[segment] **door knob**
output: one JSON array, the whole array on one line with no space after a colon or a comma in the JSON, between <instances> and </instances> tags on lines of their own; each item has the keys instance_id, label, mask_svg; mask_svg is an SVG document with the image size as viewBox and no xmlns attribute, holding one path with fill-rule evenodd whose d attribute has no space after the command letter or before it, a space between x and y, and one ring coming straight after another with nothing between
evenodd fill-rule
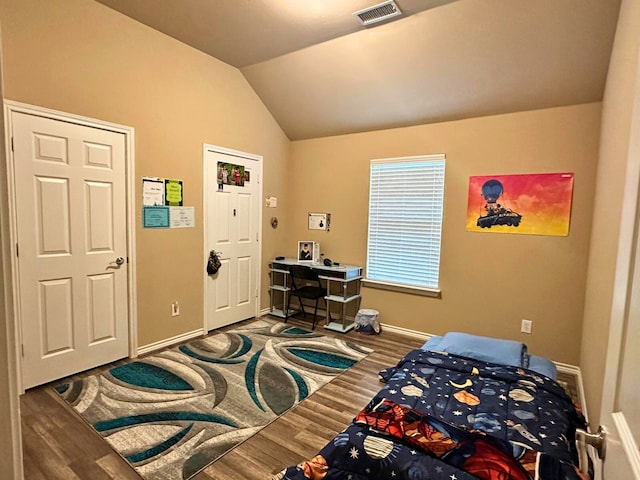
<instances>
[{"instance_id":1,"label":"door knob","mask_svg":"<svg viewBox=\"0 0 640 480\"><path fill-rule=\"evenodd\" d=\"M579 428L575 430L578 443L581 444L591 445L596 451L600 459L604 460L606 456L606 432L601 425L596 433L592 433Z\"/></svg>"},{"instance_id":2,"label":"door knob","mask_svg":"<svg viewBox=\"0 0 640 480\"><path fill-rule=\"evenodd\" d=\"M120 256L121 257L117 257L115 260L116 265L120 266L124 264L125 263L125 259L124 258Z\"/></svg>"}]
</instances>

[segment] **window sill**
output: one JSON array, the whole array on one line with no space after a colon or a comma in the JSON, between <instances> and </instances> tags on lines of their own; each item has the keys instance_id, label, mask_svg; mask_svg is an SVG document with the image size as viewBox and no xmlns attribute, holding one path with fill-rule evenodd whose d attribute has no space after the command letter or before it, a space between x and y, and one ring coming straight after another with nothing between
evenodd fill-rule
<instances>
[{"instance_id":1,"label":"window sill","mask_svg":"<svg viewBox=\"0 0 640 480\"><path fill-rule=\"evenodd\" d=\"M437 289L432 289L421 287L397 284L368 279L361 279L362 286L372 288L411 294L431 297L436 298L441 298L441 290Z\"/></svg>"}]
</instances>

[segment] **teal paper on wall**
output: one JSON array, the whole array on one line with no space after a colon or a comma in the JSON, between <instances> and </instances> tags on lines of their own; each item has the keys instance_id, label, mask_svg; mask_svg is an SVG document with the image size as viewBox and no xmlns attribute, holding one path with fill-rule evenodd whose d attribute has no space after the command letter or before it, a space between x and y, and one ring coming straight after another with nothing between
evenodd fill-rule
<instances>
[{"instance_id":1,"label":"teal paper on wall","mask_svg":"<svg viewBox=\"0 0 640 480\"><path fill-rule=\"evenodd\" d=\"M143 228L169 228L169 207L163 206L143 206Z\"/></svg>"}]
</instances>

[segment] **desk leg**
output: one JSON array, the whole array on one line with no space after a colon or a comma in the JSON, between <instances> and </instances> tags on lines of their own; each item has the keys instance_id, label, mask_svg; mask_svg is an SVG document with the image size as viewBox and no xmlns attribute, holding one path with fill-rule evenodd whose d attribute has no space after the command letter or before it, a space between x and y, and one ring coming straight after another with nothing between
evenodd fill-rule
<instances>
[{"instance_id":1,"label":"desk leg","mask_svg":"<svg viewBox=\"0 0 640 480\"><path fill-rule=\"evenodd\" d=\"M273 312L274 310L274 290L272 287L270 290L270 312Z\"/></svg>"}]
</instances>

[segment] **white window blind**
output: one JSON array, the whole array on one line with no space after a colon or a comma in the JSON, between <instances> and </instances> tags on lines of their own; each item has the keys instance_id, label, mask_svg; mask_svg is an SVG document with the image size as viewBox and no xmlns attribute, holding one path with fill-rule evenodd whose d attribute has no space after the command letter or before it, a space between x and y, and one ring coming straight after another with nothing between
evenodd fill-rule
<instances>
[{"instance_id":1,"label":"white window blind","mask_svg":"<svg viewBox=\"0 0 640 480\"><path fill-rule=\"evenodd\" d=\"M418 157L372 160L370 167L370 189L367 264L366 275L368 280L384 283L429 289L438 289L444 188L445 156L441 154Z\"/></svg>"}]
</instances>

